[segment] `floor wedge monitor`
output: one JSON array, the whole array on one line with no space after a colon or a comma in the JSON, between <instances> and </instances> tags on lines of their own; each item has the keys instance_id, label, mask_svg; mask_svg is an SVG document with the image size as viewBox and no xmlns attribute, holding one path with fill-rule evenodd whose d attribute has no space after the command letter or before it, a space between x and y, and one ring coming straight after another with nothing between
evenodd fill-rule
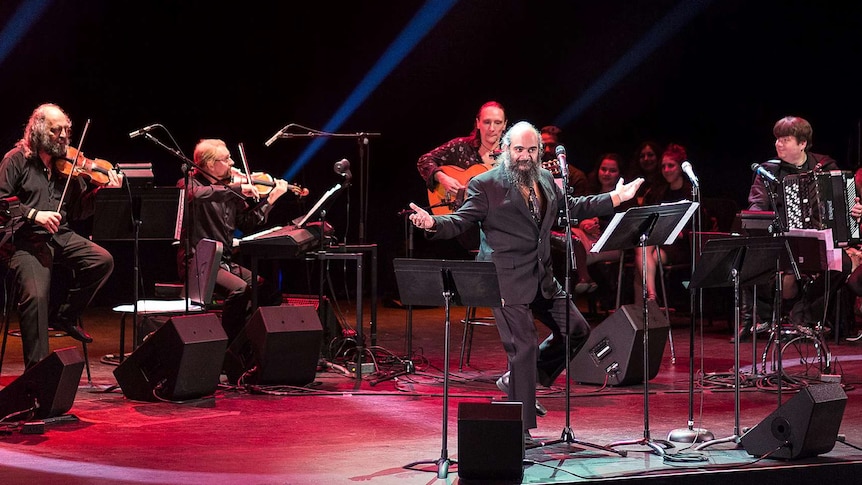
<instances>
[{"instance_id":1,"label":"floor wedge monitor","mask_svg":"<svg viewBox=\"0 0 862 485\"><path fill-rule=\"evenodd\" d=\"M125 396L130 399L140 401L179 401L202 398L213 394L217 388L227 345L227 337L217 316L212 313L199 313L172 317L161 327L153 333L127 358L114 371L114 375Z\"/></svg>"},{"instance_id":2,"label":"floor wedge monitor","mask_svg":"<svg viewBox=\"0 0 862 485\"><path fill-rule=\"evenodd\" d=\"M645 373L643 355L644 343L643 306L632 304L622 306L592 330L587 342L570 363L569 374L572 380L581 383L620 386L643 383L644 374L653 379L658 373L667 339L669 327L666 318L654 300L648 300L649 323L648 328L648 369Z\"/></svg>"},{"instance_id":3,"label":"floor wedge monitor","mask_svg":"<svg viewBox=\"0 0 862 485\"><path fill-rule=\"evenodd\" d=\"M814 384L804 388L741 437L740 441L744 449L752 456L785 459L798 459L830 452L836 443L847 400L847 396L839 383Z\"/></svg>"},{"instance_id":4,"label":"floor wedge monitor","mask_svg":"<svg viewBox=\"0 0 862 485\"><path fill-rule=\"evenodd\" d=\"M41 419L62 415L69 411L73 404L84 367L84 358L77 348L72 347L56 350L27 370L20 376L0 391L0 418L17 413L23 413L9 418L10 420Z\"/></svg>"},{"instance_id":5,"label":"floor wedge monitor","mask_svg":"<svg viewBox=\"0 0 862 485\"><path fill-rule=\"evenodd\" d=\"M264 306L257 309L241 332L231 344L225 356L224 368L229 381L233 384L291 385L302 386L314 381L318 364L323 334L321 323L315 308L311 306Z\"/></svg>"}]
</instances>

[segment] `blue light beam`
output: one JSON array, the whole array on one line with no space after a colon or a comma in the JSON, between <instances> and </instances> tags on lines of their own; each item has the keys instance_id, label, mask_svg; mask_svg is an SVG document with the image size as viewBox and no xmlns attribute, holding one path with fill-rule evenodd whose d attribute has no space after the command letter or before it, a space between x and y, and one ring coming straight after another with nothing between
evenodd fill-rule
<instances>
[{"instance_id":1,"label":"blue light beam","mask_svg":"<svg viewBox=\"0 0 862 485\"><path fill-rule=\"evenodd\" d=\"M14 14L9 20L0 33L0 66L6 58L33 24L39 19L48 6L54 0L25 0L18 8Z\"/></svg>"},{"instance_id":2,"label":"blue light beam","mask_svg":"<svg viewBox=\"0 0 862 485\"><path fill-rule=\"evenodd\" d=\"M650 54L663 44L710 4L713 0L685 0L679 3L656 24L625 54L612 66L554 121L554 125L564 126L570 123L579 116L598 99L612 87L648 58Z\"/></svg>"},{"instance_id":3,"label":"blue light beam","mask_svg":"<svg viewBox=\"0 0 862 485\"><path fill-rule=\"evenodd\" d=\"M323 132L334 132L338 130L349 116L355 111L416 45L447 12L458 0L428 0L416 14L380 58L377 62L323 128ZM324 137L318 137L313 139L309 145L286 171L283 178L290 181L320 149L328 139Z\"/></svg>"}]
</instances>

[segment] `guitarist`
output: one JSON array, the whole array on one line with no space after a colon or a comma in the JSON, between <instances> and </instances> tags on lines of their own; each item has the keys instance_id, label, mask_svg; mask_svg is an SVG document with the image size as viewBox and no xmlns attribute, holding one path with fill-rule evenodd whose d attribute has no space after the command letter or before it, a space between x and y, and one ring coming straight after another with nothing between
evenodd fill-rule
<instances>
[{"instance_id":1,"label":"guitarist","mask_svg":"<svg viewBox=\"0 0 862 485\"><path fill-rule=\"evenodd\" d=\"M500 152L500 140L506 128L507 121L504 107L498 101L488 101L480 107L475 119L474 129L469 136L455 138L423 155L418 159L417 168L429 191L429 200L432 205L442 204L437 207L431 207L432 212L436 214L452 213L463 200L463 195L469 180L472 176L492 168L496 163L496 159ZM462 249L469 251L478 249L479 245L478 228L457 237Z\"/></svg>"}]
</instances>

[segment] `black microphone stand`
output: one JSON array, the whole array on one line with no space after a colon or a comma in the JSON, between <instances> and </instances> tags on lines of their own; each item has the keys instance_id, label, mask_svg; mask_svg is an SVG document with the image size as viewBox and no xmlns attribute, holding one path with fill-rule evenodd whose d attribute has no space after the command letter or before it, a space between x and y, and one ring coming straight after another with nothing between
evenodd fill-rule
<instances>
[{"instance_id":1,"label":"black microphone stand","mask_svg":"<svg viewBox=\"0 0 862 485\"><path fill-rule=\"evenodd\" d=\"M284 131L281 132L275 137L279 139L284 138L352 138L357 140L359 151L359 167L360 165L359 186L360 211L358 224L359 240L359 244L365 244L365 235L367 220L368 199L369 159L368 157L370 137L379 137L382 133L370 133L366 132L352 133L331 133L308 129L299 125L291 124L285 128L295 127L308 130L308 133L292 133Z\"/></svg>"},{"instance_id":2,"label":"black microphone stand","mask_svg":"<svg viewBox=\"0 0 862 485\"><path fill-rule=\"evenodd\" d=\"M694 213L692 220L691 258L690 263L692 276L689 282L690 304L689 366L688 414L687 427L671 430L666 440L684 443L697 443L714 439L714 434L704 428L694 428L694 406L695 342L696 324L698 316L702 317L702 288L692 288L691 282L694 278L697 255L701 246L701 214L699 210ZM701 204L699 184L692 183L692 201Z\"/></svg>"},{"instance_id":3,"label":"black microphone stand","mask_svg":"<svg viewBox=\"0 0 862 485\"><path fill-rule=\"evenodd\" d=\"M571 426L571 378L568 371L571 354L571 341L570 337L571 315L570 307L575 305L570 292L571 284L571 274L576 269L576 262L573 253L572 220L570 215L569 200L568 167L563 157L560 157L564 206L563 225L566 236L566 269L564 281L564 293L567 305L565 323L565 357L567 372L566 371L565 400L566 416L565 425L559 439L539 442L527 448L530 449L554 445L563 443L569 445L580 445L616 454L622 457L627 457L627 450L618 450L605 446L576 439Z\"/></svg>"},{"instance_id":4,"label":"black microphone stand","mask_svg":"<svg viewBox=\"0 0 862 485\"><path fill-rule=\"evenodd\" d=\"M191 181L191 170L194 169L214 179L219 179L205 169L184 155L179 149L168 146L160 140L153 136L148 131L142 134L147 139L164 149L182 161L181 169L183 173L183 181L184 195L182 203L182 207L181 236L185 234L184 243L184 255L183 264L185 271L184 285L185 305L185 313L189 313L189 281L191 252L190 233L192 226L194 214L190 202L189 194ZM135 295L134 314L135 312L135 325L133 329L137 330L137 319L138 315L137 300L137 295Z\"/></svg>"},{"instance_id":5,"label":"black microphone stand","mask_svg":"<svg viewBox=\"0 0 862 485\"><path fill-rule=\"evenodd\" d=\"M783 287L783 274L780 258L776 258L775 287L773 310L772 333L770 340L774 339L776 343L777 375L778 375L777 391L778 407L782 404L783 373L782 334L781 321L782 317ZM777 195L771 183L765 183L770 199L770 203L774 213L774 220L772 224L773 237L782 237L786 235L788 229L777 207ZM788 240L784 238L784 244L793 274L797 282L801 285L801 275ZM827 271L827 282L828 280L828 269Z\"/></svg>"},{"instance_id":6,"label":"black microphone stand","mask_svg":"<svg viewBox=\"0 0 862 485\"><path fill-rule=\"evenodd\" d=\"M409 303L406 307L406 351L405 358L401 359L404 365L403 369L396 371L374 380L370 381L370 385L374 386L379 383L393 379L403 375L415 373L415 364L412 359L412 339L413 305ZM412 259L414 246L414 226L409 220L409 215L415 212L411 209L399 211L398 215L402 217L404 221L405 241L405 250L406 258ZM448 203L442 202L422 209L429 212L434 208L451 205Z\"/></svg>"}]
</instances>

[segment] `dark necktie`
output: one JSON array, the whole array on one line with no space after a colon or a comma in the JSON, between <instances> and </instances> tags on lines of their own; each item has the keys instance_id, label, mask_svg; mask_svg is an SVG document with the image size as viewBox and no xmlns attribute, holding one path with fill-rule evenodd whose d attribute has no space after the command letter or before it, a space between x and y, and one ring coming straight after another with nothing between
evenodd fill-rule
<instances>
[{"instance_id":1,"label":"dark necktie","mask_svg":"<svg viewBox=\"0 0 862 485\"><path fill-rule=\"evenodd\" d=\"M528 199L530 211L531 211L533 218L537 225L541 225L541 207L537 196L535 191L533 187L530 187Z\"/></svg>"}]
</instances>

